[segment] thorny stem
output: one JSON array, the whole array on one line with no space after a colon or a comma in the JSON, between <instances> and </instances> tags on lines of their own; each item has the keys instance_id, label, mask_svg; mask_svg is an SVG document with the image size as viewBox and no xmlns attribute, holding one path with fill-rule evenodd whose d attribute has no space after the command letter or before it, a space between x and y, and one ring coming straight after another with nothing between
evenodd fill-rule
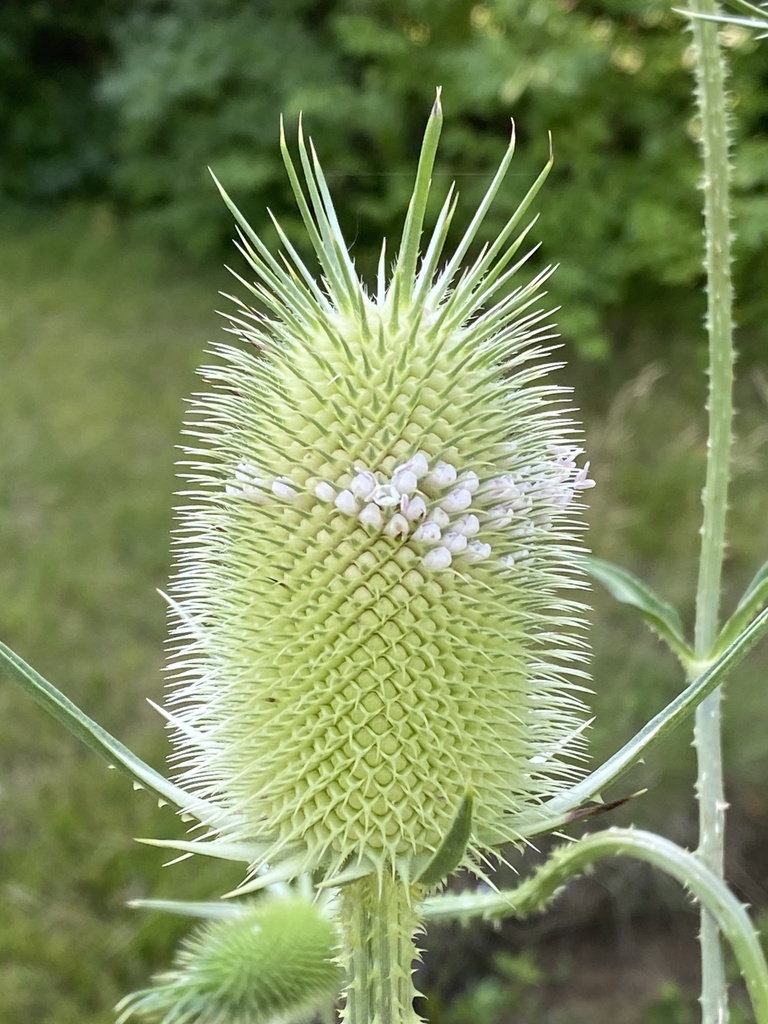
<instances>
[{"instance_id":1,"label":"thorny stem","mask_svg":"<svg viewBox=\"0 0 768 1024\"><path fill-rule=\"evenodd\" d=\"M424 901L422 908L427 923L452 920L467 921L474 919L499 920L509 917L519 918L544 910L568 880L604 857L628 856L640 859L666 872L687 888L708 909L732 947L748 989L757 1024L768 1024L768 967L757 935L745 908L730 891L726 884L703 864L700 858L658 835L635 829L612 828L589 836L556 851L536 873L513 890L484 893L450 894L434 896Z\"/></svg>"},{"instance_id":2,"label":"thorny stem","mask_svg":"<svg viewBox=\"0 0 768 1024\"><path fill-rule=\"evenodd\" d=\"M416 907L417 894L408 890L398 878L370 875L341 889L340 919L342 934L341 962L346 974L344 1024L421 1024L413 1008L413 1001L416 994L412 976L412 965L418 954L412 942L421 922Z\"/></svg>"},{"instance_id":3,"label":"thorny stem","mask_svg":"<svg viewBox=\"0 0 768 1024\"><path fill-rule=\"evenodd\" d=\"M731 440L733 371L731 255L728 134L724 65L715 23L693 16L692 29L696 54L696 98L701 118L701 139L705 173L703 181L708 311L707 322L709 341L709 434L699 575L696 601L695 650L697 658L707 658L716 639L725 533ZM694 734L698 766L697 784L700 835L699 856L712 872L723 877L725 809L722 769L720 708L721 692L718 688L697 708ZM701 918L702 1024L726 1024L728 1017L727 989L717 923L705 908ZM717 0L691 0L691 14L717 14Z\"/></svg>"}]
</instances>

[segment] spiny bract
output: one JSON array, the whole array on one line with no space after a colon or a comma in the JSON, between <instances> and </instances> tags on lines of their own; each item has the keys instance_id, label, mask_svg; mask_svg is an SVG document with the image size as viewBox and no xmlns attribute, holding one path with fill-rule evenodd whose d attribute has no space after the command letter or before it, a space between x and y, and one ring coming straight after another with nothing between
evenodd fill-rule
<instances>
[{"instance_id":1,"label":"spiny bract","mask_svg":"<svg viewBox=\"0 0 768 1024\"><path fill-rule=\"evenodd\" d=\"M182 781L219 808L204 824L224 841L263 843L251 868L269 864L286 877L303 870L395 871L408 881L439 846L467 792L475 795L470 855L520 837L520 815L562 788L573 775L585 715L580 700L580 606L561 593L580 582L573 496L590 485L560 388L544 380L551 327L533 304L548 271L513 291L506 287L528 256L514 260L530 226L514 234L550 166L546 167L496 241L461 272L462 261L512 159L513 143L453 256L438 269L455 203L451 187L420 262L419 245L441 119L439 97L429 121L398 256L388 282L383 249L375 294L366 292L349 257L313 146L299 142L304 188L282 140L288 175L325 278L318 284L276 223L285 253L276 259L224 195L241 228L240 246L258 280L248 287L268 313L242 306L230 329L249 346L216 345L219 363L202 371L214 390L195 399L189 430L198 439L187 464L193 503L184 508L174 592L178 643L170 705Z\"/></svg>"}]
</instances>

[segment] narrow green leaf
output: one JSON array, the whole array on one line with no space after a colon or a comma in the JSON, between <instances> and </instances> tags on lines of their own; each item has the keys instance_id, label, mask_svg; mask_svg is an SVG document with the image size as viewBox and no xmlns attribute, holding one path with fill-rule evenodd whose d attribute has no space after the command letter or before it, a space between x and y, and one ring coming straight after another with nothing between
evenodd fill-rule
<instances>
[{"instance_id":1,"label":"narrow green leaf","mask_svg":"<svg viewBox=\"0 0 768 1024\"><path fill-rule=\"evenodd\" d=\"M715 645L714 653L718 654L734 642L743 631L768 602L768 561L758 571L746 589L734 612L722 628Z\"/></svg>"},{"instance_id":2,"label":"narrow green leaf","mask_svg":"<svg viewBox=\"0 0 768 1024\"><path fill-rule=\"evenodd\" d=\"M341 268L338 262L337 254L332 245L327 245L316 223L307 201L286 141L283 121L281 117L280 130L280 144L281 152L291 185L300 213L314 250L326 276L333 285L334 292L342 296L345 292L345 285Z\"/></svg>"},{"instance_id":3,"label":"narrow green leaf","mask_svg":"<svg viewBox=\"0 0 768 1024\"><path fill-rule=\"evenodd\" d=\"M223 895L221 899L229 899L262 890L278 883L289 881L304 870L306 862L306 853L299 856L279 861L275 866L268 869Z\"/></svg>"},{"instance_id":4,"label":"narrow green leaf","mask_svg":"<svg viewBox=\"0 0 768 1024\"><path fill-rule=\"evenodd\" d=\"M534 250L527 254L516 267L503 273L538 219L537 214L505 250L509 239L536 197L553 167L554 159L550 136L550 152L548 161L491 245L484 249L463 277L461 295L472 295L478 287L483 286L483 298L477 300L478 305L483 305L487 297L497 292L504 282L512 277L516 268L524 263ZM514 125L507 152L459 246L430 293L429 301L434 306L453 278L506 175L515 150L515 134Z\"/></svg>"},{"instance_id":5,"label":"narrow green leaf","mask_svg":"<svg viewBox=\"0 0 768 1024\"><path fill-rule=\"evenodd\" d=\"M675 9L676 13L688 18L694 18L764 31L768 31L768 5L758 6L745 0L728 0L728 5L736 11L740 11L742 16L726 13L707 14L687 9Z\"/></svg>"},{"instance_id":6,"label":"narrow green leaf","mask_svg":"<svg viewBox=\"0 0 768 1024\"><path fill-rule=\"evenodd\" d=\"M225 204L231 213L240 229L241 250L252 268L281 301L283 305L290 309L292 305L311 316L319 308L323 309L323 303L316 303L316 287L299 281L288 274L247 221L214 174L210 171L213 180ZM253 286L233 272L233 276L250 290L254 291Z\"/></svg>"},{"instance_id":7,"label":"narrow green leaf","mask_svg":"<svg viewBox=\"0 0 768 1024\"><path fill-rule=\"evenodd\" d=\"M181 901L157 899L136 899L128 902L127 907L134 909L145 909L171 913L197 918L214 919L232 919L241 916L244 908L242 904L211 901Z\"/></svg>"},{"instance_id":8,"label":"narrow green leaf","mask_svg":"<svg viewBox=\"0 0 768 1024\"><path fill-rule=\"evenodd\" d=\"M470 788L466 793L460 804L455 817L442 842L431 859L415 879L417 884L428 886L439 884L459 866L466 853L472 826L473 794Z\"/></svg>"},{"instance_id":9,"label":"narrow green leaf","mask_svg":"<svg viewBox=\"0 0 768 1024\"><path fill-rule=\"evenodd\" d=\"M230 861L252 864L259 860L270 847L266 845L220 842L214 840L200 841L169 840L149 838L136 838L137 842L154 847L176 851L188 854L207 856Z\"/></svg>"},{"instance_id":10,"label":"narrow green leaf","mask_svg":"<svg viewBox=\"0 0 768 1024\"><path fill-rule=\"evenodd\" d=\"M646 585L625 569L608 562L594 558L586 558L587 568L592 577L604 586L616 600L639 610L652 630L662 639L687 667L694 659L693 651L685 641L682 622L676 610L673 606L657 597Z\"/></svg>"},{"instance_id":11,"label":"narrow green leaf","mask_svg":"<svg viewBox=\"0 0 768 1024\"><path fill-rule=\"evenodd\" d=\"M440 90L438 89L423 140L414 188L408 209L398 254L395 272L401 289L405 289L403 298L410 299L414 285L420 242L438 143L442 126L442 111L440 99Z\"/></svg>"},{"instance_id":12,"label":"narrow green leaf","mask_svg":"<svg viewBox=\"0 0 768 1024\"><path fill-rule=\"evenodd\" d=\"M728 5L734 9L741 12L746 15L759 16L768 16L768 5L764 3L761 5L756 5L746 0L727 0Z\"/></svg>"},{"instance_id":13,"label":"narrow green leaf","mask_svg":"<svg viewBox=\"0 0 768 1024\"><path fill-rule=\"evenodd\" d=\"M758 1024L768 1024L768 967L758 936L745 908L728 888L726 884L702 863L700 857L655 834L635 829L611 828L583 838L575 843L556 850L537 872L514 889L481 894L445 894L431 897L423 903L421 909L427 921L521 918L544 909L567 881L604 857L627 856L642 860L664 871L692 893L714 917L732 948L747 986Z\"/></svg>"},{"instance_id":14,"label":"narrow green leaf","mask_svg":"<svg viewBox=\"0 0 768 1024\"><path fill-rule=\"evenodd\" d=\"M681 723L707 695L715 690L736 667L757 642L768 632L768 609L764 609L716 660L700 667L704 670L659 713L603 764L563 794L551 799L529 817L521 818L517 823L520 834L527 837L556 831L568 824L570 815L584 804L593 799L640 761L647 751Z\"/></svg>"},{"instance_id":15,"label":"narrow green leaf","mask_svg":"<svg viewBox=\"0 0 768 1024\"><path fill-rule=\"evenodd\" d=\"M422 299L425 291L431 284L446 242L450 226L457 206L458 196L455 190L455 184L451 183L449 190L433 230L431 238L419 269L413 300L415 306Z\"/></svg>"},{"instance_id":16,"label":"narrow green leaf","mask_svg":"<svg viewBox=\"0 0 768 1024\"><path fill-rule=\"evenodd\" d=\"M448 291L450 285L462 264L465 256L490 208L495 197L505 178L514 155L516 136L513 122L511 135L507 150L482 200L451 257L430 290L428 300L432 309L436 308ZM522 202L491 246L485 247L475 264L469 271L459 291L462 296L473 291L479 281L483 280L484 268L489 268L527 207L530 203L543 180L540 175Z\"/></svg>"},{"instance_id":17,"label":"narrow green leaf","mask_svg":"<svg viewBox=\"0 0 768 1024\"><path fill-rule=\"evenodd\" d=\"M208 817L212 809L220 819L221 811L181 789L152 768L89 717L8 647L0 642L0 665L4 666L11 678L82 742L112 766L141 787L152 792L162 800L199 817Z\"/></svg>"},{"instance_id":18,"label":"narrow green leaf","mask_svg":"<svg viewBox=\"0 0 768 1024\"><path fill-rule=\"evenodd\" d=\"M374 869L370 862L361 862L355 864L321 880L316 883L316 888L320 889L337 888L347 885L371 874Z\"/></svg>"}]
</instances>

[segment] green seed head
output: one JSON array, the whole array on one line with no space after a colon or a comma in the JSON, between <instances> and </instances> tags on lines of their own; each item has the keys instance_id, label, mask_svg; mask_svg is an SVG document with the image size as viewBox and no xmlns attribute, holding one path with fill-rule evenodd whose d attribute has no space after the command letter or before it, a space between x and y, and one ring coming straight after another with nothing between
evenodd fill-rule
<instances>
[{"instance_id":1,"label":"green seed head","mask_svg":"<svg viewBox=\"0 0 768 1024\"><path fill-rule=\"evenodd\" d=\"M440 121L437 103L427 131L398 257L388 280L384 255L373 295L355 275L314 150L299 142L307 198L284 146L289 176L325 278L318 284L283 234L284 257L276 260L230 203L242 229L241 247L257 279L248 287L268 313L242 308L232 327L247 346L216 345L217 364L203 372L213 389L196 399L189 429L197 437L188 464L195 491L183 514L174 594L180 640L170 706L177 732L177 757L184 782L221 808L206 825L226 839L267 841L270 865L286 860L286 876L298 869L396 871L409 880L440 845L469 789L473 794L472 852L520 837L516 821L571 779L584 715L578 694L582 652L580 607L562 592L578 584L577 493L590 485L559 388L547 380L547 314L532 309L544 276L509 291L525 231L514 232L544 173L495 243L462 269L468 247L512 159L509 151L454 255L438 269L456 200L449 195L419 262L417 254Z\"/></svg>"},{"instance_id":2,"label":"green seed head","mask_svg":"<svg viewBox=\"0 0 768 1024\"><path fill-rule=\"evenodd\" d=\"M173 968L155 977L152 987L133 994L120 1002L118 1024L134 1018L167 1024L281 1024L310 1019L318 1009L332 1005L342 980L335 956L336 937L333 925L316 904L299 897L284 899L263 899L229 919L206 923L194 931L177 952Z\"/></svg>"}]
</instances>

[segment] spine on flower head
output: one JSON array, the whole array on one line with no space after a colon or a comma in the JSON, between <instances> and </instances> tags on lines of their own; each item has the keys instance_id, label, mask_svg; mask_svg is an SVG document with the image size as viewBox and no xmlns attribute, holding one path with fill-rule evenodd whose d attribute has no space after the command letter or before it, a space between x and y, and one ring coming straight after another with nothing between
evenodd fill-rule
<instances>
[{"instance_id":1,"label":"spine on flower head","mask_svg":"<svg viewBox=\"0 0 768 1024\"><path fill-rule=\"evenodd\" d=\"M423 221L441 118L437 104L427 132L398 255L389 276L384 251L373 292L357 278L314 147L299 136L300 172L283 146L288 175L322 274L319 282L278 226L284 254L275 258L225 195L241 229L239 244L255 280L238 279L263 312L242 303L231 329L249 346L215 345L215 363L202 371L210 390L194 399L186 471L193 489L181 514L173 598L178 617L169 712L175 725L178 775L222 810L205 824L227 840L263 842L272 877L310 870L331 879L341 871L414 880L439 847L470 787L474 798L467 862L520 835L522 814L570 783L581 751L584 640L580 607L570 592L581 584L579 496L591 483L562 389L549 380L550 315L534 307L549 270L518 286L517 277L525 263L523 218L547 171L535 182L498 238L468 263L470 245L513 159L514 141L454 253L443 252L457 200L450 190L430 237L422 240Z\"/></svg>"}]
</instances>

